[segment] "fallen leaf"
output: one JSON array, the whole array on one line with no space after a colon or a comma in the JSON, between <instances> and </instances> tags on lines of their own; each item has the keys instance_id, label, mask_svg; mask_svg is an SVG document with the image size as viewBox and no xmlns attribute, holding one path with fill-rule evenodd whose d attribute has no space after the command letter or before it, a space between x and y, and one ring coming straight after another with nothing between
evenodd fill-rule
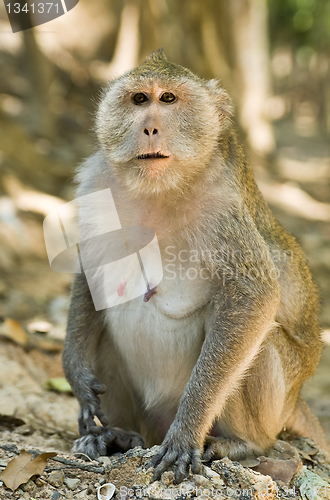
<instances>
[{"instance_id":1,"label":"fallen leaf","mask_svg":"<svg viewBox=\"0 0 330 500\"><path fill-rule=\"evenodd\" d=\"M35 348L45 351L54 352L61 352L63 349L63 340L57 338L53 338L46 336L43 334L33 333L35 334L29 334L28 339L29 344Z\"/></svg>"},{"instance_id":2,"label":"fallen leaf","mask_svg":"<svg viewBox=\"0 0 330 500\"><path fill-rule=\"evenodd\" d=\"M288 460L284 460L275 458L263 457L257 457L260 461L259 465L253 467L253 471L254 470L264 475L268 475L275 481L279 480L288 486L293 476L302 466L301 460L292 459Z\"/></svg>"},{"instance_id":3,"label":"fallen leaf","mask_svg":"<svg viewBox=\"0 0 330 500\"><path fill-rule=\"evenodd\" d=\"M242 460L238 460L239 462L242 466L250 468L255 467L260 464L260 460L258 459L253 456L249 457L246 458Z\"/></svg>"},{"instance_id":4,"label":"fallen leaf","mask_svg":"<svg viewBox=\"0 0 330 500\"><path fill-rule=\"evenodd\" d=\"M0 427L10 430L12 430L17 427L24 425L26 423L22 419L15 417L12 415L6 415L0 414Z\"/></svg>"},{"instance_id":5,"label":"fallen leaf","mask_svg":"<svg viewBox=\"0 0 330 500\"><path fill-rule=\"evenodd\" d=\"M5 485L13 491L17 489L21 484L25 483L33 476L42 474L43 471L47 464L47 459L58 455L54 452L49 452L38 455L35 459L31 460L32 455L24 450L22 450L19 456L11 460L0 476Z\"/></svg>"},{"instance_id":6,"label":"fallen leaf","mask_svg":"<svg viewBox=\"0 0 330 500\"><path fill-rule=\"evenodd\" d=\"M20 323L10 318L5 318L0 324L0 335L11 340L17 344L24 346L28 344L28 337L25 331L20 324Z\"/></svg>"},{"instance_id":7,"label":"fallen leaf","mask_svg":"<svg viewBox=\"0 0 330 500\"><path fill-rule=\"evenodd\" d=\"M299 455L305 459L306 460L311 462L315 464L318 463L313 459L311 458L310 454L305 452L301 450L299 450Z\"/></svg>"},{"instance_id":8,"label":"fallen leaf","mask_svg":"<svg viewBox=\"0 0 330 500\"><path fill-rule=\"evenodd\" d=\"M52 328L52 324L46 321L33 321L27 325L27 329L29 333L40 333L44 334L48 333L51 329Z\"/></svg>"},{"instance_id":9,"label":"fallen leaf","mask_svg":"<svg viewBox=\"0 0 330 500\"><path fill-rule=\"evenodd\" d=\"M70 385L68 381L63 377L53 377L55 378L50 378L44 381L42 385L43 385L43 389L50 391L51 390L57 392L63 393L68 392L72 392L71 386Z\"/></svg>"}]
</instances>

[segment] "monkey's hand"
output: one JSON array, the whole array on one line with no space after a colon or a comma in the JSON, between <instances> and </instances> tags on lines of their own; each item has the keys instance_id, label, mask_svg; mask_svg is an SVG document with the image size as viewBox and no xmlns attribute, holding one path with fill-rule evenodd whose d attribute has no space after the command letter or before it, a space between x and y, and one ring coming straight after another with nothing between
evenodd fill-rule
<instances>
[{"instance_id":1,"label":"monkey's hand","mask_svg":"<svg viewBox=\"0 0 330 500\"><path fill-rule=\"evenodd\" d=\"M177 464L174 483L177 484L181 482L189 473L189 464L193 473L196 474L200 473L202 465L201 462L201 450L199 445L190 436L189 438L186 432L178 432L180 431L170 429L164 440L159 452L153 457L149 463L149 465L155 467L153 480L159 480L163 472L176 462Z\"/></svg>"},{"instance_id":2,"label":"monkey's hand","mask_svg":"<svg viewBox=\"0 0 330 500\"><path fill-rule=\"evenodd\" d=\"M85 376L83 387L79 387L78 391L75 387L73 391L79 402L81 407L78 418L79 430L80 435L84 436L85 435L92 432L97 432L97 426L94 420L95 415L103 426L107 426L108 420L101 409L99 394L106 392L106 386L98 381L94 376L90 375L87 381Z\"/></svg>"}]
</instances>

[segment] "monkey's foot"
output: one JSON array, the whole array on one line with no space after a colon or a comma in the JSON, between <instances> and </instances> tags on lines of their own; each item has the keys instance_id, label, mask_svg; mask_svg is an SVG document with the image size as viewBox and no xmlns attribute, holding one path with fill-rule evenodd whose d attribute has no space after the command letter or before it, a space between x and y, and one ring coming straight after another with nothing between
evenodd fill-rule
<instances>
[{"instance_id":1,"label":"monkey's foot","mask_svg":"<svg viewBox=\"0 0 330 500\"><path fill-rule=\"evenodd\" d=\"M117 428L97 427L97 432L87 434L76 440L75 440L72 451L74 453L82 453L89 456L90 458L94 459L100 456L110 455L116 452L125 452L132 448L139 446L145 447L145 439L137 433L132 431L128 431Z\"/></svg>"},{"instance_id":2,"label":"monkey's foot","mask_svg":"<svg viewBox=\"0 0 330 500\"><path fill-rule=\"evenodd\" d=\"M180 483L188 475L190 466L193 473L196 474L200 473L202 466L200 456L200 451L197 447L191 446L187 443L179 442L179 440L168 441L166 444L166 437L164 443L161 447L159 452L153 457L149 463L149 466L155 467L153 478L154 481L160 479L162 473L168 469L172 465L177 461L177 467L176 467L174 484Z\"/></svg>"},{"instance_id":3,"label":"monkey's foot","mask_svg":"<svg viewBox=\"0 0 330 500\"><path fill-rule=\"evenodd\" d=\"M219 437L207 436L205 440L204 447L204 452L202 458L203 461L209 461L222 458L226 456L232 460L240 460L246 458L247 455L251 455L254 451L260 454L256 449L254 450L250 447L244 441L237 439L231 439Z\"/></svg>"}]
</instances>

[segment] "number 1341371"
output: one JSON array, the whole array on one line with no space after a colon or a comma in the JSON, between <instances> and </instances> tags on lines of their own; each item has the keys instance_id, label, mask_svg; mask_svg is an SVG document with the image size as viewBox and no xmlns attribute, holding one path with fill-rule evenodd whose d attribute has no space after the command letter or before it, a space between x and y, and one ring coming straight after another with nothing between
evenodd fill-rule
<instances>
[{"instance_id":1,"label":"number 1341371","mask_svg":"<svg viewBox=\"0 0 330 500\"><path fill-rule=\"evenodd\" d=\"M14 13L18 14L21 12L26 12L24 13L30 12L35 13L50 13L51 10L55 10L56 13L59 13L59 4L51 2L40 2L38 3L32 3L30 4L26 3L23 5L20 3L14 3L13 6L10 2L6 5L8 13Z\"/></svg>"}]
</instances>

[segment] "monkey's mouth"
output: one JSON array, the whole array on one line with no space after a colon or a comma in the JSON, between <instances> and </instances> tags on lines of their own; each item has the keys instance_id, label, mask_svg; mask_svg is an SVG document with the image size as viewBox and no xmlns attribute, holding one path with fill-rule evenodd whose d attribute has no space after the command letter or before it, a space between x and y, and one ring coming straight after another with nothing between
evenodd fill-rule
<instances>
[{"instance_id":1,"label":"monkey's mouth","mask_svg":"<svg viewBox=\"0 0 330 500\"><path fill-rule=\"evenodd\" d=\"M140 155L136 158L141 159L147 159L164 158L169 158L169 156L164 155L159 152L155 153L149 153Z\"/></svg>"}]
</instances>

